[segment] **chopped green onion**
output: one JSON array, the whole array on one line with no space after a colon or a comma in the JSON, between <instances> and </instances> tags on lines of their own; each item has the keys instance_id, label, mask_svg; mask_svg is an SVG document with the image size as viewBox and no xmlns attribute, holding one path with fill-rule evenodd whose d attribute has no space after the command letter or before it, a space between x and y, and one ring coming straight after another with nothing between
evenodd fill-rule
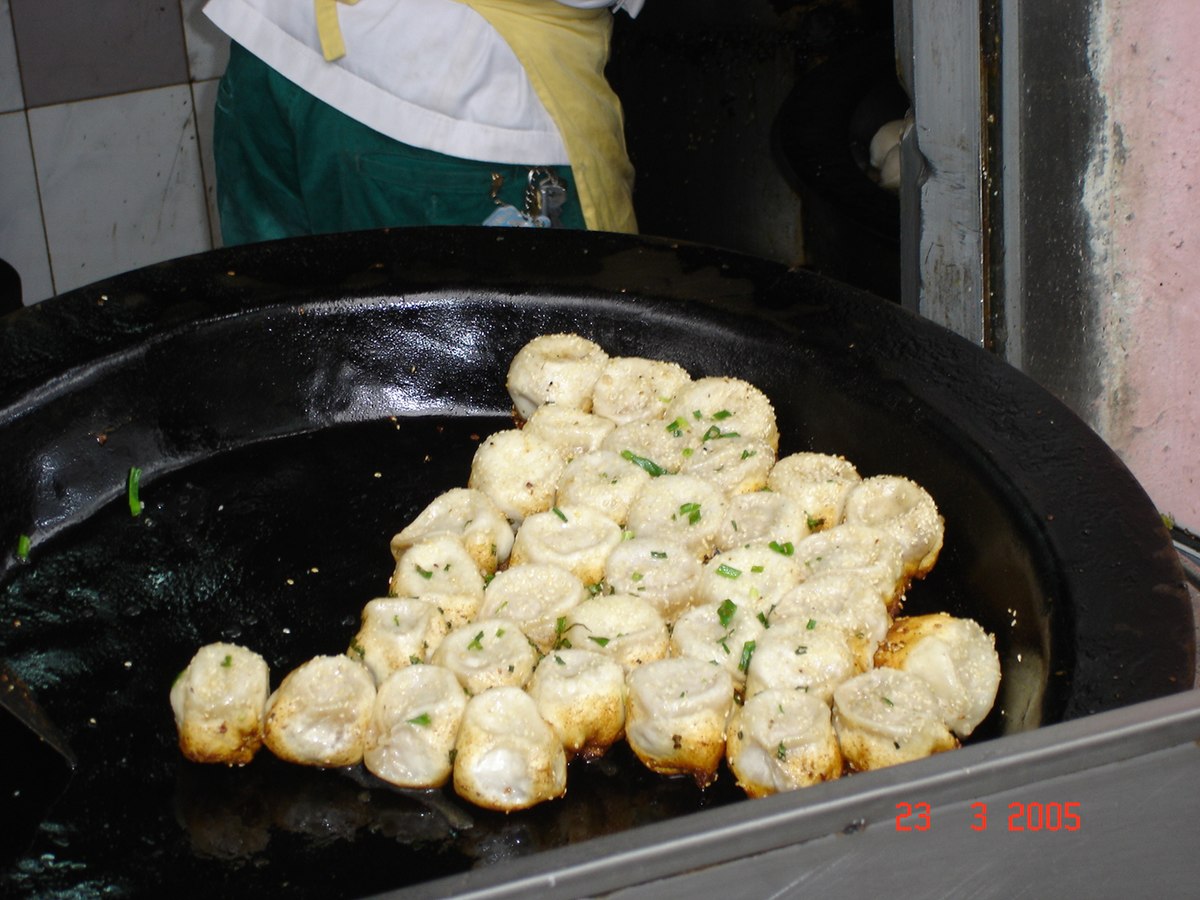
<instances>
[{"instance_id":1,"label":"chopped green onion","mask_svg":"<svg viewBox=\"0 0 1200 900\"><path fill-rule=\"evenodd\" d=\"M554 658L557 664L562 665L566 665L565 661L558 654L554 654Z\"/></svg>"},{"instance_id":2,"label":"chopped green onion","mask_svg":"<svg viewBox=\"0 0 1200 900\"><path fill-rule=\"evenodd\" d=\"M760 611L756 617L765 628L769 628L770 627L768 618L767 614Z\"/></svg>"},{"instance_id":3,"label":"chopped green onion","mask_svg":"<svg viewBox=\"0 0 1200 900\"><path fill-rule=\"evenodd\" d=\"M551 510L561 521L565 522L567 521L567 517L563 511L555 505Z\"/></svg>"},{"instance_id":4,"label":"chopped green onion","mask_svg":"<svg viewBox=\"0 0 1200 900\"><path fill-rule=\"evenodd\" d=\"M889 707L894 707L895 705L893 701L889 698L885 696L881 696L881 700Z\"/></svg>"},{"instance_id":5,"label":"chopped green onion","mask_svg":"<svg viewBox=\"0 0 1200 900\"><path fill-rule=\"evenodd\" d=\"M743 460L756 456L757 451L746 449L742 451L741 458Z\"/></svg>"},{"instance_id":6,"label":"chopped green onion","mask_svg":"<svg viewBox=\"0 0 1200 900\"><path fill-rule=\"evenodd\" d=\"M793 543L789 541L782 544L776 541L771 541L768 545L770 549L785 556L791 556L794 552L794 547Z\"/></svg>"},{"instance_id":7,"label":"chopped green onion","mask_svg":"<svg viewBox=\"0 0 1200 900\"><path fill-rule=\"evenodd\" d=\"M747 672L753 655L756 648L756 641L746 641L743 645L742 652L738 667L739 671Z\"/></svg>"},{"instance_id":8,"label":"chopped green onion","mask_svg":"<svg viewBox=\"0 0 1200 900\"><path fill-rule=\"evenodd\" d=\"M232 665L232 657L230 654L226 654L223 659L220 665L225 668L230 668Z\"/></svg>"},{"instance_id":9,"label":"chopped green onion","mask_svg":"<svg viewBox=\"0 0 1200 900\"><path fill-rule=\"evenodd\" d=\"M682 504L679 508L679 514L687 517L689 524L695 525L701 518L701 504L692 502Z\"/></svg>"},{"instance_id":10,"label":"chopped green onion","mask_svg":"<svg viewBox=\"0 0 1200 900\"><path fill-rule=\"evenodd\" d=\"M681 416L680 416L666 426L666 430L670 432L675 437L680 437L687 426L687 420Z\"/></svg>"},{"instance_id":11,"label":"chopped green onion","mask_svg":"<svg viewBox=\"0 0 1200 900\"><path fill-rule=\"evenodd\" d=\"M600 646L605 647L610 641L609 637L595 636L589 636L588 639L594 642Z\"/></svg>"},{"instance_id":12,"label":"chopped green onion","mask_svg":"<svg viewBox=\"0 0 1200 900\"><path fill-rule=\"evenodd\" d=\"M132 516L136 517L140 515L144 508L144 504L140 501L139 494L139 489L141 469L136 467L131 467L128 474L127 486L128 502L130 511Z\"/></svg>"},{"instance_id":13,"label":"chopped green onion","mask_svg":"<svg viewBox=\"0 0 1200 900\"><path fill-rule=\"evenodd\" d=\"M737 610L737 604L727 597L719 606L717 611L720 622L723 627L728 627L733 617Z\"/></svg>"},{"instance_id":14,"label":"chopped green onion","mask_svg":"<svg viewBox=\"0 0 1200 900\"><path fill-rule=\"evenodd\" d=\"M720 576L732 579L738 578L742 574L741 570L724 563L718 565L715 571Z\"/></svg>"},{"instance_id":15,"label":"chopped green onion","mask_svg":"<svg viewBox=\"0 0 1200 900\"><path fill-rule=\"evenodd\" d=\"M481 642L484 635L484 631L479 631L473 639L467 646L467 650L482 650L482 644Z\"/></svg>"},{"instance_id":16,"label":"chopped green onion","mask_svg":"<svg viewBox=\"0 0 1200 900\"><path fill-rule=\"evenodd\" d=\"M807 645L798 645L794 651L795 655L803 655L807 654L808 650Z\"/></svg>"},{"instance_id":17,"label":"chopped green onion","mask_svg":"<svg viewBox=\"0 0 1200 900\"><path fill-rule=\"evenodd\" d=\"M762 565L755 565L750 568L753 573L762 573L766 568Z\"/></svg>"},{"instance_id":18,"label":"chopped green onion","mask_svg":"<svg viewBox=\"0 0 1200 900\"><path fill-rule=\"evenodd\" d=\"M568 629L566 617L561 616L556 619L555 630L556 640L553 649L570 649L572 645L565 635Z\"/></svg>"},{"instance_id":19,"label":"chopped green onion","mask_svg":"<svg viewBox=\"0 0 1200 900\"><path fill-rule=\"evenodd\" d=\"M414 717L406 720L408 724L424 726L429 726L431 723L431 718L428 712L426 712Z\"/></svg>"},{"instance_id":20,"label":"chopped green onion","mask_svg":"<svg viewBox=\"0 0 1200 900\"><path fill-rule=\"evenodd\" d=\"M667 552L663 551L651 551L650 556L655 559L664 559L668 558Z\"/></svg>"},{"instance_id":21,"label":"chopped green onion","mask_svg":"<svg viewBox=\"0 0 1200 900\"><path fill-rule=\"evenodd\" d=\"M817 620L810 618L806 624L806 630L814 630L817 626Z\"/></svg>"},{"instance_id":22,"label":"chopped green onion","mask_svg":"<svg viewBox=\"0 0 1200 900\"><path fill-rule=\"evenodd\" d=\"M414 564L414 568L420 577L426 580L430 580L433 576L433 572L428 570L423 569L420 565Z\"/></svg>"},{"instance_id":23,"label":"chopped green onion","mask_svg":"<svg viewBox=\"0 0 1200 900\"><path fill-rule=\"evenodd\" d=\"M783 762L787 757L787 749L784 743L781 741L776 749L776 757Z\"/></svg>"},{"instance_id":24,"label":"chopped green onion","mask_svg":"<svg viewBox=\"0 0 1200 900\"><path fill-rule=\"evenodd\" d=\"M18 559L24 561L28 559L31 546L31 540L28 535L22 534L18 537L16 553Z\"/></svg>"},{"instance_id":25,"label":"chopped green onion","mask_svg":"<svg viewBox=\"0 0 1200 900\"><path fill-rule=\"evenodd\" d=\"M719 421L730 417L734 414L726 409L722 409L716 413L712 417L713 419Z\"/></svg>"},{"instance_id":26,"label":"chopped green onion","mask_svg":"<svg viewBox=\"0 0 1200 900\"><path fill-rule=\"evenodd\" d=\"M807 518L806 524L810 531L815 531L824 525L825 521L824 517L814 517L810 515Z\"/></svg>"},{"instance_id":27,"label":"chopped green onion","mask_svg":"<svg viewBox=\"0 0 1200 900\"><path fill-rule=\"evenodd\" d=\"M625 459L637 465L645 471L652 477L658 477L666 473L666 470L650 459L635 454L629 450L623 450L620 455Z\"/></svg>"}]
</instances>

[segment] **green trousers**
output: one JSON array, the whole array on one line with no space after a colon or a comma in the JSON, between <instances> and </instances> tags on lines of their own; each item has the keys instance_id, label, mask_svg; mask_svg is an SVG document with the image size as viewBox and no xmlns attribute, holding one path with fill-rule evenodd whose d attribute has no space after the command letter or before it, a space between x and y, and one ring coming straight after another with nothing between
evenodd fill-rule
<instances>
[{"instance_id":1,"label":"green trousers","mask_svg":"<svg viewBox=\"0 0 1200 900\"><path fill-rule=\"evenodd\" d=\"M341 232L382 227L437 225L480 225L497 207L492 195L495 174L503 179L497 198L522 209L529 167L462 159L406 145L366 127L305 92L236 43L232 45L228 67L219 84L215 115L214 140L218 206L223 244L232 245L304 234ZM555 167L556 175L567 185L567 201L560 215L563 227L585 228L569 167Z\"/></svg>"}]
</instances>

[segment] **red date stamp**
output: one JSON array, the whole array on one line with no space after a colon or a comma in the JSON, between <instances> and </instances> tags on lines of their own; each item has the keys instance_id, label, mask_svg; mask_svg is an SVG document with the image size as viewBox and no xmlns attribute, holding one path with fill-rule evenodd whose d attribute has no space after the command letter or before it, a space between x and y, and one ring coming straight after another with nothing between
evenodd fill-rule
<instances>
[{"instance_id":1,"label":"red date stamp","mask_svg":"<svg viewBox=\"0 0 1200 900\"><path fill-rule=\"evenodd\" d=\"M1007 831L1012 832L1030 831L1067 832L1079 831L1082 826L1081 802L1066 802L1052 801L1048 802L1010 802L1005 810ZM929 803L919 802L915 803L899 802L896 806L895 829L899 832L926 832L932 829L932 808ZM988 806L982 802L971 803L972 819L969 827L975 832L985 831L989 828Z\"/></svg>"}]
</instances>

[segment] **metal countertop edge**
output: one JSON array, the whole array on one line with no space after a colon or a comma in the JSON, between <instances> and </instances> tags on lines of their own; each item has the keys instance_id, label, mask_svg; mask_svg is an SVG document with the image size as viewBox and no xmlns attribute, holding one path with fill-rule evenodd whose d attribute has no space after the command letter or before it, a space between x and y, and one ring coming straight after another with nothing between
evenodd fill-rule
<instances>
[{"instance_id":1,"label":"metal countertop edge","mask_svg":"<svg viewBox=\"0 0 1200 900\"><path fill-rule=\"evenodd\" d=\"M919 800L933 804L968 802L994 793L1119 762L1200 739L1200 689L977 744L897 767L858 774L791 793L739 803L541 853L378 896L397 898L493 898L526 897L535 891L540 899L598 895L838 833L850 834L871 824L895 820L896 802ZM797 806L798 796L809 802Z\"/></svg>"}]
</instances>

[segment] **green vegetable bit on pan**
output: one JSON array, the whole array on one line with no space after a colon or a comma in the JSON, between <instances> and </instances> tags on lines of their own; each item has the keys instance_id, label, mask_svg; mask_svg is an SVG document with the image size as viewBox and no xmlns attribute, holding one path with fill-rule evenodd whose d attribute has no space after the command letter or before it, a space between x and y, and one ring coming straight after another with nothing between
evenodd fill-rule
<instances>
[{"instance_id":1,"label":"green vegetable bit on pan","mask_svg":"<svg viewBox=\"0 0 1200 900\"><path fill-rule=\"evenodd\" d=\"M737 604L727 597L722 602L717 609L719 621L723 627L728 627L733 617L737 610Z\"/></svg>"},{"instance_id":2,"label":"green vegetable bit on pan","mask_svg":"<svg viewBox=\"0 0 1200 900\"><path fill-rule=\"evenodd\" d=\"M29 536L25 534L21 534L18 538L16 550L16 555L19 560L24 561L28 560L31 545L31 541Z\"/></svg>"},{"instance_id":3,"label":"green vegetable bit on pan","mask_svg":"<svg viewBox=\"0 0 1200 900\"><path fill-rule=\"evenodd\" d=\"M625 459L637 465L645 471L652 477L658 477L666 473L666 470L650 459L635 454L630 450L623 450L620 455Z\"/></svg>"},{"instance_id":4,"label":"green vegetable bit on pan","mask_svg":"<svg viewBox=\"0 0 1200 900\"><path fill-rule=\"evenodd\" d=\"M740 437L739 432L722 432L718 426L712 424L702 436L702 442L706 442L710 440L726 438L733 438Z\"/></svg>"},{"instance_id":5,"label":"green vegetable bit on pan","mask_svg":"<svg viewBox=\"0 0 1200 900\"><path fill-rule=\"evenodd\" d=\"M571 649L572 646L570 640L566 637L566 633L569 629L567 625L567 621L565 616L561 616L556 619L555 630L555 641L553 649Z\"/></svg>"},{"instance_id":6,"label":"green vegetable bit on pan","mask_svg":"<svg viewBox=\"0 0 1200 900\"><path fill-rule=\"evenodd\" d=\"M714 642L718 643L721 647L726 655L730 655L730 650L727 642L733 633L733 629L730 629L723 635Z\"/></svg>"},{"instance_id":7,"label":"green vegetable bit on pan","mask_svg":"<svg viewBox=\"0 0 1200 900\"><path fill-rule=\"evenodd\" d=\"M141 469L137 467L131 467L128 474L127 485L127 491L129 508L132 516L136 517L140 515L144 509L144 505L140 499L139 492Z\"/></svg>"},{"instance_id":8,"label":"green vegetable bit on pan","mask_svg":"<svg viewBox=\"0 0 1200 900\"><path fill-rule=\"evenodd\" d=\"M742 652L738 667L739 671L744 672L748 672L749 667L751 660L756 648L756 640L746 641L743 645Z\"/></svg>"}]
</instances>

